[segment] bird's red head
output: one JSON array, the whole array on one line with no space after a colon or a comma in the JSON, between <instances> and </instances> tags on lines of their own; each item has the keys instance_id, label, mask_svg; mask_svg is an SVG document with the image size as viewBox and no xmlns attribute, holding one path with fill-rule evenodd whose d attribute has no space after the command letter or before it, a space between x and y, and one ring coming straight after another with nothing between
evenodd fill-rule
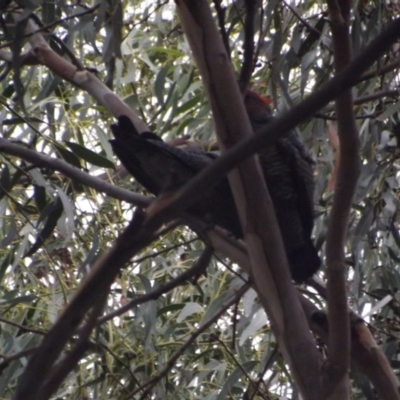
<instances>
[{"instance_id":1,"label":"bird's red head","mask_svg":"<svg viewBox=\"0 0 400 400\"><path fill-rule=\"evenodd\" d=\"M261 105L261 104L265 107L270 107L272 104L272 100L267 96L262 96L260 95L256 92L250 89L247 89L245 95L245 104L248 103L252 102L257 103Z\"/></svg>"},{"instance_id":2,"label":"bird's red head","mask_svg":"<svg viewBox=\"0 0 400 400\"><path fill-rule=\"evenodd\" d=\"M255 92L247 88L244 98L244 104L250 120L252 124L254 130L255 130L264 124L270 122L272 117L272 113L271 106L272 102L270 98L261 96Z\"/></svg>"}]
</instances>

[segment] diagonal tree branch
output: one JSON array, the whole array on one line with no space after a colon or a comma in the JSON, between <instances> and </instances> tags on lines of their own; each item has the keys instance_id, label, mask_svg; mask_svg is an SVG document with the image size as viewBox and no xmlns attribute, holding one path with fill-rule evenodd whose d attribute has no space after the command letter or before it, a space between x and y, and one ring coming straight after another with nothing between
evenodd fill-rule
<instances>
[{"instance_id":1,"label":"diagonal tree branch","mask_svg":"<svg viewBox=\"0 0 400 400\"><path fill-rule=\"evenodd\" d=\"M29 362L19 382L14 396L14 400L45 400L38 397L41 389L51 370L53 364L59 356L67 342L76 330L88 311L109 291L111 285L121 269L135 253L150 243L153 239L153 234L158 228L170 215L169 211L164 212L162 206L153 217L149 218L140 210L136 211L133 219L123 233L119 236L109 252L99 258L85 277L78 290L63 313L47 335Z\"/></svg>"},{"instance_id":2,"label":"diagonal tree branch","mask_svg":"<svg viewBox=\"0 0 400 400\"><path fill-rule=\"evenodd\" d=\"M38 32L38 27L31 18L27 23L26 34L30 36L29 41L32 47L32 54L39 60L41 64L47 67L57 75L89 93L96 101L116 117L123 115L127 115L132 121L139 132L148 131L148 127L135 113L131 108L116 95L102 82L92 73L84 69L79 69L71 63L54 52L45 40L43 36ZM14 17L17 21L20 15L15 12Z\"/></svg>"},{"instance_id":3,"label":"diagonal tree branch","mask_svg":"<svg viewBox=\"0 0 400 400\"><path fill-rule=\"evenodd\" d=\"M204 273L211 259L213 253L213 249L207 246L193 266L172 280L156 289L134 299L130 301L119 309L104 316L98 319L97 324L99 325L114 318L139 305L149 301L158 299L162 295L170 291L176 287L183 284L193 277Z\"/></svg>"},{"instance_id":4,"label":"diagonal tree branch","mask_svg":"<svg viewBox=\"0 0 400 400\"><path fill-rule=\"evenodd\" d=\"M48 400L55 390L58 388L69 373L76 365L90 346L89 338L92 331L96 324L97 317L100 315L106 303L108 292L102 292L91 311L90 315L79 333L79 337L77 341L66 357L55 366L49 375L49 377L41 389L37 397L42 400Z\"/></svg>"},{"instance_id":5,"label":"diagonal tree branch","mask_svg":"<svg viewBox=\"0 0 400 400\"><path fill-rule=\"evenodd\" d=\"M12 143L6 139L0 138L0 151L20 158L33 164L38 167L45 167L60 172L64 175L109 196L142 207L148 206L153 199L110 184L81 170L62 160L50 157L32 150L28 149L16 144Z\"/></svg>"}]
</instances>

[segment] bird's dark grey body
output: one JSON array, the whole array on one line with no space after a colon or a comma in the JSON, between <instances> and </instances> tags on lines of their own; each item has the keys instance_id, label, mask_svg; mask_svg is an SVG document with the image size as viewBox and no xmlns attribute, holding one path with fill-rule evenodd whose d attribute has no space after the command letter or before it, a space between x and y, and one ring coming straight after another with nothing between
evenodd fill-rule
<instances>
[{"instance_id":1,"label":"bird's dark grey body","mask_svg":"<svg viewBox=\"0 0 400 400\"><path fill-rule=\"evenodd\" d=\"M313 201L314 184L312 170L308 160L304 159L288 137L279 141L273 146L263 151L259 154L261 166L274 207L294 279L301 281L312 275L320 267L320 260L311 239L314 218Z\"/></svg>"},{"instance_id":2,"label":"bird's dark grey body","mask_svg":"<svg viewBox=\"0 0 400 400\"><path fill-rule=\"evenodd\" d=\"M171 146L150 132L139 134L131 122L126 116L119 117L118 123L111 126L115 139L110 141L115 153L130 174L134 176L139 183L152 193L157 195L164 191L174 191L180 188L197 174L201 170L211 163L218 155L200 150L182 149ZM228 180L224 178L200 196L199 201L189 208L189 212L208 221L218 225L232 232L235 236L240 237L242 233L235 206Z\"/></svg>"},{"instance_id":3,"label":"bird's dark grey body","mask_svg":"<svg viewBox=\"0 0 400 400\"><path fill-rule=\"evenodd\" d=\"M304 281L320 268L320 260L311 239L313 224L313 201L314 183L312 169L312 160L298 137L292 134L288 137L281 139L271 146L260 151L259 156L264 175L274 206L290 266L293 279L297 281ZM175 190L181 187L215 159L217 155L199 150L181 149L168 145L155 135L149 132L139 135L128 117L120 117L118 123L112 126L112 131L115 137L111 142L114 151L125 167L145 188L156 195L165 190ZM237 237L242 237L242 232L228 181L225 177L202 196L198 202L187 211L197 216L204 217L230 231ZM255 108L247 101L247 109L255 132L273 118L268 112L254 114L253 111L257 109L257 98L255 98Z\"/></svg>"},{"instance_id":4,"label":"bird's dark grey body","mask_svg":"<svg viewBox=\"0 0 400 400\"><path fill-rule=\"evenodd\" d=\"M263 149L258 153L262 169L274 207L292 274L293 279L297 281L303 281L314 274L320 267L321 261L311 239L314 222L314 211L313 202L314 188L313 167L314 161L297 135L292 133ZM271 110L262 98L257 93L247 90L244 101L254 133L258 132L268 124L273 118Z\"/></svg>"}]
</instances>

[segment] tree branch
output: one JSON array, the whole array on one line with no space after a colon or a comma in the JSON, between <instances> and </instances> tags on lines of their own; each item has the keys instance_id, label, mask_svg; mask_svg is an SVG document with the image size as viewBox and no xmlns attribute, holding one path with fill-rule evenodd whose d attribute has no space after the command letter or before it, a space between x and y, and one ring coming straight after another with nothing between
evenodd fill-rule
<instances>
[{"instance_id":1,"label":"tree branch","mask_svg":"<svg viewBox=\"0 0 400 400\"><path fill-rule=\"evenodd\" d=\"M354 99L353 101L353 105L359 105L372 101L381 99L387 97L392 97L397 99L400 93L400 89L385 89L368 95L359 97ZM333 105L329 105L323 109L324 114L325 113L336 110L336 105L331 104ZM357 117L361 117L363 116L359 116Z\"/></svg>"},{"instance_id":2,"label":"tree branch","mask_svg":"<svg viewBox=\"0 0 400 400\"><path fill-rule=\"evenodd\" d=\"M347 301L345 253L344 249L351 207L360 171L359 146L358 130L354 118L352 93L349 88L336 98L336 109L338 121L338 132L340 147L339 153L340 157L332 209L330 215L326 246L327 287L329 330L329 340L328 344L329 354L324 370L324 381L325 397L330 400L336 400L348 399L350 395L349 390L348 372L350 363L350 336L349 313ZM351 62L351 49L349 28L350 14L350 3L346 0L327 0L331 24L333 44L334 62L337 73L341 71Z\"/></svg>"},{"instance_id":3,"label":"tree branch","mask_svg":"<svg viewBox=\"0 0 400 400\"><path fill-rule=\"evenodd\" d=\"M369 72L363 73L359 79L359 83L373 78L376 77L384 75L387 73L399 68L400 66L400 57L399 59L392 63L390 63L382 67L377 70Z\"/></svg>"},{"instance_id":4,"label":"tree branch","mask_svg":"<svg viewBox=\"0 0 400 400\"><path fill-rule=\"evenodd\" d=\"M269 317L277 341L305 397L309 399L319 399L320 390L319 383L319 357L312 337L310 333L293 285L292 285L287 261L272 203L267 190L258 160L251 158L241 162L236 170L228 176L240 217L250 261L250 273L261 302ZM225 52L206 1L191 2L187 0L177 2L180 19L206 87L213 112L214 120L216 124L219 147L222 151L236 144L252 131L242 100L233 69Z\"/></svg>"},{"instance_id":5,"label":"tree branch","mask_svg":"<svg viewBox=\"0 0 400 400\"><path fill-rule=\"evenodd\" d=\"M283 4L292 12L304 27L306 27L309 32L313 33L318 37L322 36L321 35L321 32L317 29L315 28L311 25L303 18L301 16L296 10L296 9L284 0L283 0Z\"/></svg>"},{"instance_id":6,"label":"tree branch","mask_svg":"<svg viewBox=\"0 0 400 400\"><path fill-rule=\"evenodd\" d=\"M95 306L105 295L121 269L129 260L133 254L149 244L153 238L154 231L170 216L170 212L164 212L162 206L156 214L148 218L142 211L137 210L131 223L117 239L110 250L96 261L89 273L86 275L77 292L55 324L49 332L29 362L19 381L14 397L15 400L40 400L39 393L51 370L53 364L59 356L67 342L83 319L89 309Z\"/></svg>"},{"instance_id":7,"label":"tree branch","mask_svg":"<svg viewBox=\"0 0 400 400\"><path fill-rule=\"evenodd\" d=\"M156 300L162 295L170 291L176 287L185 283L192 277L203 273L206 269L211 259L214 250L210 247L206 247L194 265L190 268L167 283L154 290L132 300L122 307L117 310L106 315L98 319L97 326L116 317L130 310L136 306L152 300Z\"/></svg>"},{"instance_id":8,"label":"tree branch","mask_svg":"<svg viewBox=\"0 0 400 400\"><path fill-rule=\"evenodd\" d=\"M374 386L380 399L385 400L400 400L400 389L399 382L396 375L392 369L389 362L381 348L377 345L371 333L368 328L359 316L352 312L351 315L351 355L352 361L368 378ZM304 310L307 316L311 330L322 339L325 343L329 343L329 337L328 320L325 314L321 311L309 300L299 293L299 296Z\"/></svg>"},{"instance_id":9,"label":"tree branch","mask_svg":"<svg viewBox=\"0 0 400 400\"><path fill-rule=\"evenodd\" d=\"M32 53L39 61L43 65L47 67L54 73L89 93L96 101L116 117L123 115L128 116L133 122L139 133L149 130L144 123L135 113L132 109L117 96L103 83L93 74L87 70L78 69L78 68L54 52L44 39L42 35L38 33L39 27L30 19L27 24L26 34L30 36L29 40L32 47ZM17 20L18 16L16 12L14 15Z\"/></svg>"},{"instance_id":10,"label":"tree branch","mask_svg":"<svg viewBox=\"0 0 400 400\"><path fill-rule=\"evenodd\" d=\"M253 0L246 0L244 1L246 12L244 26L244 44L243 42L244 53L242 67L239 80L241 89L242 90L248 86L254 69L254 52L255 48L254 41L254 30L255 16L257 4L257 1Z\"/></svg>"},{"instance_id":11,"label":"tree branch","mask_svg":"<svg viewBox=\"0 0 400 400\"><path fill-rule=\"evenodd\" d=\"M217 18L221 36L227 53L230 58L230 56L231 52L229 42L229 37L226 30L225 25L225 19L226 7L221 6L222 0L213 0L214 6L217 14Z\"/></svg>"},{"instance_id":12,"label":"tree branch","mask_svg":"<svg viewBox=\"0 0 400 400\"><path fill-rule=\"evenodd\" d=\"M145 207L151 203L152 199L148 197L134 193L130 191L110 184L99 178L92 176L85 172L60 159L53 158L37 152L12 143L6 139L0 138L0 150L5 153L18 157L33 164L39 168L43 167L60 172L64 175L78 182L94 189L109 196L138 206Z\"/></svg>"},{"instance_id":13,"label":"tree branch","mask_svg":"<svg viewBox=\"0 0 400 400\"><path fill-rule=\"evenodd\" d=\"M96 302L89 317L82 328L80 330L78 339L71 350L68 353L64 359L62 360L53 368L49 377L39 392L37 397L41 400L48 400L61 384L66 377L77 364L89 347L90 344L89 339L92 331L96 324L97 317L102 311L107 299L108 292L103 292Z\"/></svg>"}]
</instances>

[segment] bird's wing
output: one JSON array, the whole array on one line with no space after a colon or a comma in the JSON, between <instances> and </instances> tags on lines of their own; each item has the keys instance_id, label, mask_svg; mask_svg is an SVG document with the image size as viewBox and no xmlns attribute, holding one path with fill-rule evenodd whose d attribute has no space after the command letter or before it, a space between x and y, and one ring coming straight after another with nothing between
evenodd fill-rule
<instances>
[{"instance_id":1,"label":"bird's wing","mask_svg":"<svg viewBox=\"0 0 400 400\"><path fill-rule=\"evenodd\" d=\"M313 199L314 184L312 170L310 162L299 149L297 144L292 143L290 137L279 140L264 156L264 167L270 168L266 173L267 184L272 198L289 262L293 279L300 282L311 276L319 269L321 262L311 238L314 220Z\"/></svg>"},{"instance_id":2,"label":"bird's wing","mask_svg":"<svg viewBox=\"0 0 400 400\"><path fill-rule=\"evenodd\" d=\"M123 116L118 119L118 124L113 124L111 127L115 139L110 141L115 153L125 167L137 180L142 185L152 193L157 194L164 189L174 190L183 185L207 165L211 162L214 157L211 153L183 150L169 145L156 135L150 132L139 134L128 117Z\"/></svg>"},{"instance_id":3,"label":"bird's wing","mask_svg":"<svg viewBox=\"0 0 400 400\"><path fill-rule=\"evenodd\" d=\"M201 170L211 163L213 159L218 158L217 154L191 149L183 150L167 144L152 133L138 134L135 128L130 127L131 123L127 118L119 119L118 123L111 126L115 139L109 140L115 153L130 174L134 176L138 182L153 194L157 195L164 190L176 190L185 184ZM194 215L223 227L232 232L235 236L240 237L242 233L235 206L228 181L226 176L202 194L198 201L188 211Z\"/></svg>"},{"instance_id":4,"label":"bird's wing","mask_svg":"<svg viewBox=\"0 0 400 400\"><path fill-rule=\"evenodd\" d=\"M278 141L277 145L285 155L285 157L289 166L294 185L294 189L297 199L297 209L306 237L310 238L311 236L314 222L314 209L313 205L314 181L311 163L314 162L298 138L293 135Z\"/></svg>"}]
</instances>

